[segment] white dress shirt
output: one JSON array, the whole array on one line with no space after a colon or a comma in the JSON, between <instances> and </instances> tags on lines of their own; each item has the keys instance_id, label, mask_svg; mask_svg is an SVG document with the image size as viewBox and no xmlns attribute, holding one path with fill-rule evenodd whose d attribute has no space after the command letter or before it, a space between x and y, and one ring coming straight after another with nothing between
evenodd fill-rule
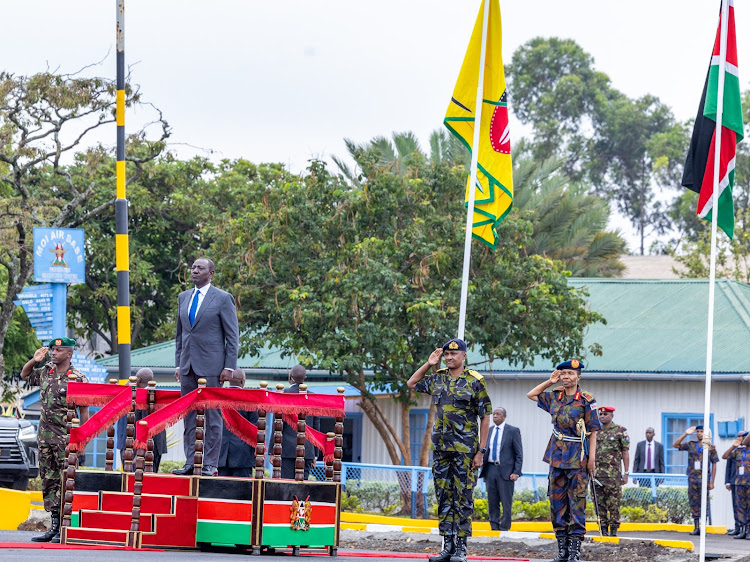
<instances>
[{"instance_id":1,"label":"white dress shirt","mask_svg":"<svg viewBox=\"0 0 750 562\"><path fill-rule=\"evenodd\" d=\"M646 449L645 453L646 457L646 461L645 470L649 470L653 469L654 461L654 451L652 447L653 445L653 441L646 441ZM650 450L650 455L649 453Z\"/></svg>"},{"instance_id":2,"label":"white dress shirt","mask_svg":"<svg viewBox=\"0 0 750 562\"><path fill-rule=\"evenodd\" d=\"M211 286L209 282L208 284L204 286L199 289L196 286L192 295L191 296L189 308L192 306L192 302L195 297L195 291L199 292L197 305L195 313L196 317L203 301L207 293Z\"/></svg>"},{"instance_id":3,"label":"white dress shirt","mask_svg":"<svg viewBox=\"0 0 750 562\"><path fill-rule=\"evenodd\" d=\"M501 446L505 422L504 422L498 426L499 425L493 425L492 430L489 437L489 458L490 462L499 462L499 451ZM497 451L493 446L495 442L495 432L498 432L497 439Z\"/></svg>"}]
</instances>

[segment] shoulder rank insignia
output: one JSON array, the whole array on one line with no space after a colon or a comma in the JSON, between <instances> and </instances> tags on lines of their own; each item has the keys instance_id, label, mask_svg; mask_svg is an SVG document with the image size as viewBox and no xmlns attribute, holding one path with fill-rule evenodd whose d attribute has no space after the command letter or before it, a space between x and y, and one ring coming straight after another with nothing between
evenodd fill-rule
<instances>
[{"instance_id":1,"label":"shoulder rank insignia","mask_svg":"<svg viewBox=\"0 0 750 562\"><path fill-rule=\"evenodd\" d=\"M591 403L595 403L595 398L588 392L583 390L579 393L587 402Z\"/></svg>"},{"instance_id":2,"label":"shoulder rank insignia","mask_svg":"<svg viewBox=\"0 0 750 562\"><path fill-rule=\"evenodd\" d=\"M483 375L482 375L478 372L473 370L467 369L467 373L476 379L480 381L484 380L483 379Z\"/></svg>"}]
</instances>

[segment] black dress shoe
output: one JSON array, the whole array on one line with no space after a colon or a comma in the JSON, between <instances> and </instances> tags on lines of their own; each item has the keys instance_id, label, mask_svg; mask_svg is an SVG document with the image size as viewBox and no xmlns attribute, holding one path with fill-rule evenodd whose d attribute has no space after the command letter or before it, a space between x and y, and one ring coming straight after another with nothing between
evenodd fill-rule
<instances>
[{"instance_id":1,"label":"black dress shoe","mask_svg":"<svg viewBox=\"0 0 750 562\"><path fill-rule=\"evenodd\" d=\"M171 472L176 475L191 475L193 471L193 465L189 465L185 464L182 468L175 469Z\"/></svg>"},{"instance_id":2,"label":"black dress shoe","mask_svg":"<svg viewBox=\"0 0 750 562\"><path fill-rule=\"evenodd\" d=\"M201 475L204 476L217 476L218 474L218 470L216 467L209 465L204 465L201 470Z\"/></svg>"}]
</instances>

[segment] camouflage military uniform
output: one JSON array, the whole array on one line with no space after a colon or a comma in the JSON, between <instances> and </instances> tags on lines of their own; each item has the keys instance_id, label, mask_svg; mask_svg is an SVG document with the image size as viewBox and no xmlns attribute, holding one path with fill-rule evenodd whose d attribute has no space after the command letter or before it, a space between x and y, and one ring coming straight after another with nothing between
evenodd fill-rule
<instances>
[{"instance_id":1,"label":"camouflage military uniform","mask_svg":"<svg viewBox=\"0 0 750 562\"><path fill-rule=\"evenodd\" d=\"M558 532L569 530L569 536L582 538L585 534L585 513L588 478L586 467L587 456L580 441L566 441L562 437L580 437L580 426L584 426L587 433L599 430L601 426L594 397L578 387L574 395L568 397L562 387L558 387L553 390L544 392L538 396L538 407L550 413L554 430L542 459L550 465L548 491L553 528Z\"/></svg>"},{"instance_id":2,"label":"camouflage military uniform","mask_svg":"<svg viewBox=\"0 0 750 562\"><path fill-rule=\"evenodd\" d=\"M688 452L687 466L688 486L688 497L693 519L696 520L700 518L701 505L702 459L703 446L699 446L697 441L680 442L679 449ZM709 458L708 477L710 482L712 472L715 467L713 463L718 463L718 456L714 446L712 445L708 456ZM710 495L707 489L707 517L710 517Z\"/></svg>"},{"instance_id":3,"label":"camouflage military uniform","mask_svg":"<svg viewBox=\"0 0 750 562\"><path fill-rule=\"evenodd\" d=\"M750 449L744 446L740 446L733 450L729 457L728 462L734 462L736 467L735 490L734 514L737 525L750 525Z\"/></svg>"},{"instance_id":4,"label":"camouflage military uniform","mask_svg":"<svg viewBox=\"0 0 750 562\"><path fill-rule=\"evenodd\" d=\"M87 382L86 377L71 365L65 373L58 375L54 364L48 363L34 370L27 380L31 386L38 386L40 390L41 416L37 436L39 447L39 463L45 510L55 512L60 511L61 501L62 473L64 468L66 437L66 417L67 411L66 394L68 375L76 375L76 382Z\"/></svg>"},{"instance_id":5,"label":"camouflage military uniform","mask_svg":"<svg viewBox=\"0 0 750 562\"><path fill-rule=\"evenodd\" d=\"M491 402L482 376L475 371L466 369L454 379L446 368L426 376L416 384L415 391L432 395L432 403L436 404L437 410L432 436L433 458L433 475L438 506L439 530L441 535L471 536L471 521L474 508L473 493L476 482L476 473L472 468L473 459L479 448L479 418L493 414Z\"/></svg>"},{"instance_id":6,"label":"camouflage military uniform","mask_svg":"<svg viewBox=\"0 0 750 562\"><path fill-rule=\"evenodd\" d=\"M626 428L612 423L609 429L601 428L597 435L595 466L595 476L600 484L595 484L601 526L604 531L611 527L618 529L620 522L620 507L622 496L621 481L623 470L623 453L629 450L630 441Z\"/></svg>"}]
</instances>

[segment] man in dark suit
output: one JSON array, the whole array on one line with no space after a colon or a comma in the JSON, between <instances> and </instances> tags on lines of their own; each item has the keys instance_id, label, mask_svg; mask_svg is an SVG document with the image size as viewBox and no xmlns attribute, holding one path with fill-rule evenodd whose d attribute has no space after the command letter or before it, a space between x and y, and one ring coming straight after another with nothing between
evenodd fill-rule
<instances>
[{"instance_id":1,"label":"man in dark suit","mask_svg":"<svg viewBox=\"0 0 750 562\"><path fill-rule=\"evenodd\" d=\"M154 446L153 452L154 456L154 472L158 472L161 458L167 451L167 444L166 431L163 431L153 436ZM123 456L125 449L127 418L126 414L116 422L116 447L120 452L120 458L122 463L124 463ZM153 381L153 371L149 368L142 368L136 374L136 384L137 388L147 388L149 381ZM148 415L147 410L136 410L135 415L135 419L136 423Z\"/></svg>"},{"instance_id":2,"label":"man in dark suit","mask_svg":"<svg viewBox=\"0 0 750 562\"><path fill-rule=\"evenodd\" d=\"M295 475L296 445L297 447L297 430L285 423L283 429L281 477L287 479L294 479ZM284 390L285 393L300 393L300 385L306 380L306 371L304 367L298 364L291 369L289 377L290 387ZM309 442L305 442L305 456L304 479L307 480L309 475L310 469L314 468L316 463L316 452L313 446ZM320 419L314 416L307 416L305 422L314 429L320 430Z\"/></svg>"},{"instance_id":3,"label":"man in dark suit","mask_svg":"<svg viewBox=\"0 0 750 562\"><path fill-rule=\"evenodd\" d=\"M237 313L234 299L232 295L213 286L211 282L215 272L215 264L208 258L199 258L192 264L191 275L195 287L181 293L178 298L178 310L176 326L175 355L175 377L181 384L181 394L185 395L198 388L198 378L205 378L209 387L220 387L222 378L229 379L237 364L239 337ZM216 475L221 444L223 423L220 410L206 409L205 414L205 436L202 475ZM195 428L196 412L192 411L184 419L183 443L186 461L182 468L173 470L174 474L192 474L195 442Z\"/></svg>"},{"instance_id":4,"label":"man in dark suit","mask_svg":"<svg viewBox=\"0 0 750 562\"><path fill-rule=\"evenodd\" d=\"M633 465L633 473L656 473L660 474L665 472L664 453L662 444L658 442L654 441L655 430L651 426L645 431L646 440L638 443L636 448ZM651 482L647 479L638 479L639 486L650 486ZM660 484L663 480L657 480L656 485Z\"/></svg>"},{"instance_id":5,"label":"man in dark suit","mask_svg":"<svg viewBox=\"0 0 750 562\"><path fill-rule=\"evenodd\" d=\"M488 496L488 504L490 524L493 530L508 531L511 526L512 505L515 482L522 474L523 452L520 429L504 422L507 414L505 408L499 407L493 410L493 424L490 428L487 441L486 452L483 465L480 472L480 477L484 478ZM500 516L500 504L502 504L502 520Z\"/></svg>"},{"instance_id":6,"label":"man in dark suit","mask_svg":"<svg viewBox=\"0 0 750 562\"><path fill-rule=\"evenodd\" d=\"M228 429L225 424L223 431L219 458L218 471L219 476L251 477L251 471L255 464L255 447L249 445ZM229 388L245 388L245 372L238 367L233 372L229 381ZM257 412L239 411L240 415L255 425L259 422Z\"/></svg>"}]
</instances>

